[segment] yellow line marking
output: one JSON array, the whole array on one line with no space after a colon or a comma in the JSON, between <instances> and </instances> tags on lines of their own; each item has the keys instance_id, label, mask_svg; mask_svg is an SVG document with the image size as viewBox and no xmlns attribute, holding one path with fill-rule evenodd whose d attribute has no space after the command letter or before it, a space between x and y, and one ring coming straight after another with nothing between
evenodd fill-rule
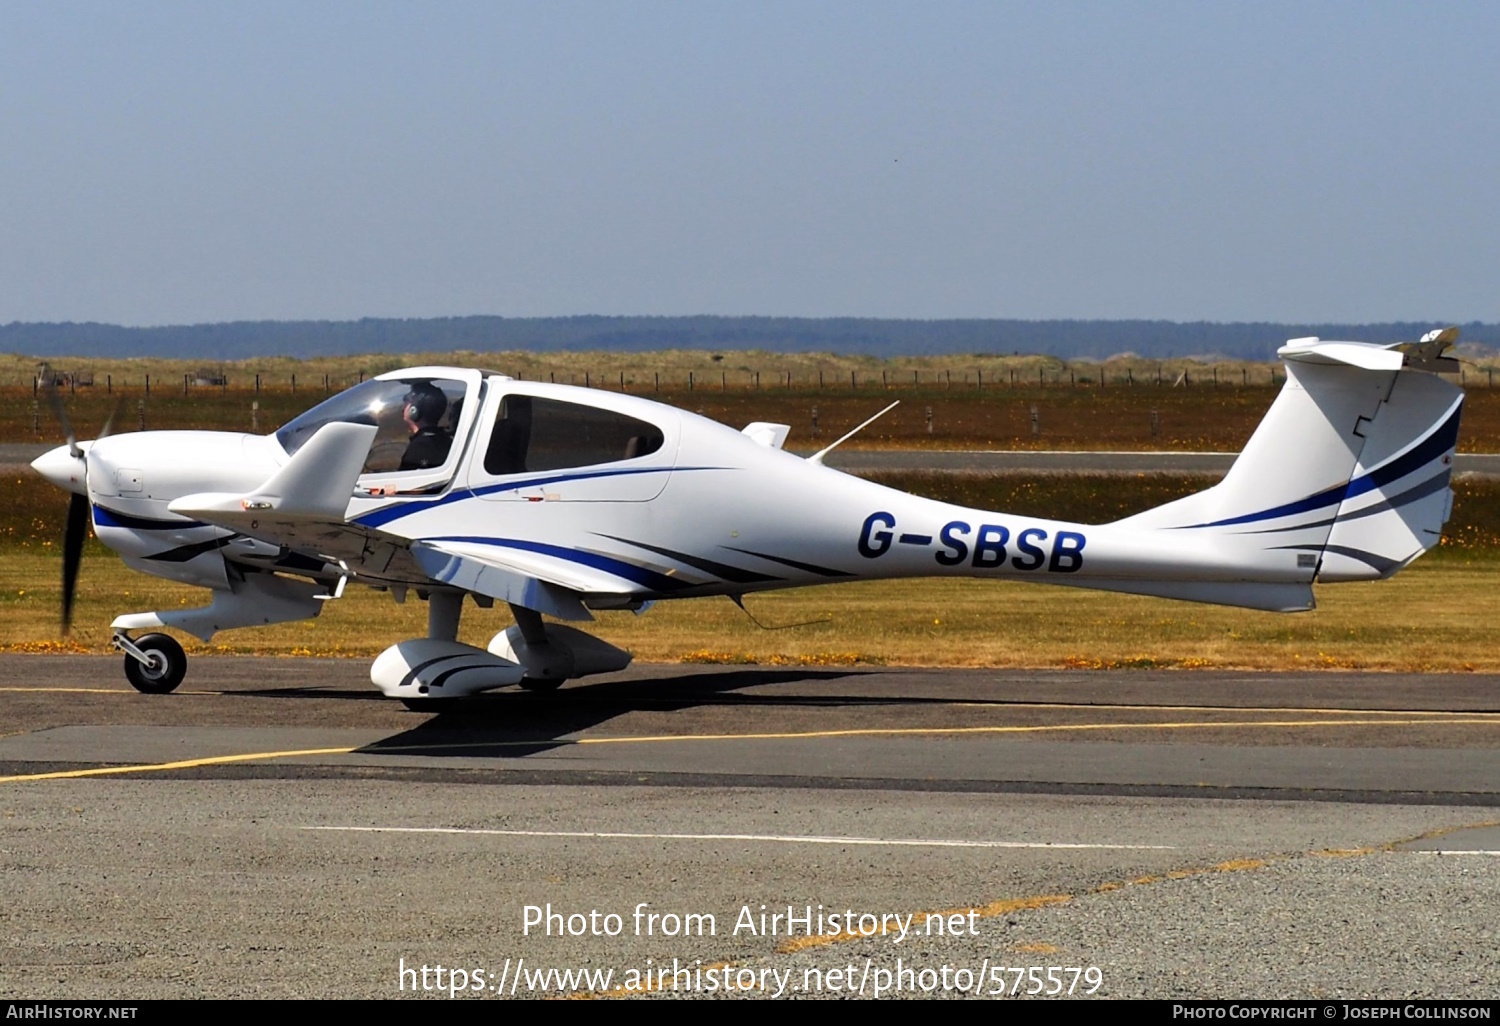
<instances>
[{"instance_id":1,"label":"yellow line marking","mask_svg":"<svg viewBox=\"0 0 1500 1026\"><path fill-rule=\"evenodd\" d=\"M82 693L95 694L108 694L126 696L137 696L142 694L133 688L122 687L117 688L56 687L46 686L0 686L0 692ZM209 696L226 694L228 692L210 691L195 691L189 690L174 692L179 695Z\"/></svg>"},{"instance_id":2,"label":"yellow line marking","mask_svg":"<svg viewBox=\"0 0 1500 1026\"><path fill-rule=\"evenodd\" d=\"M407 751L437 751L552 746L571 746L709 741L766 740L803 740L863 736L910 736L1016 734L1127 730L1200 729L1269 727L1302 728L1353 726L1415 726L1428 724L1434 721L1343 720L1293 721L1252 720L1234 721L1057 724L1049 725L912 728L868 728L776 733L655 735L540 739L520 741L489 741L383 747L361 750L361 754L384 754ZM1444 725L1488 725L1493 721L1462 719L1440 721Z\"/></svg>"},{"instance_id":3,"label":"yellow line marking","mask_svg":"<svg viewBox=\"0 0 1500 1026\"><path fill-rule=\"evenodd\" d=\"M1445 717L1455 715L1469 715L1500 719L1500 713L1456 710L1390 710L1358 708L1225 706L1087 703L1028 703L955 700L944 704L953 706L1019 709L1077 709L1119 711L1252 713Z\"/></svg>"},{"instance_id":4,"label":"yellow line marking","mask_svg":"<svg viewBox=\"0 0 1500 1026\"><path fill-rule=\"evenodd\" d=\"M1355 726L1415 726L1434 722L1430 720L1404 721L1380 720L1325 720L1291 721L1253 720L1245 721L1222 721L1103 724L1097 723L1017 726L910 728L874 728L775 733L688 735L665 735L456 743L372 748L367 745L332 748L234 754L155 764L141 764L0 777L0 783L34 780L63 779L160 771L232 763L320 755L387 754L411 751L417 752L528 747L752 740L807 740L867 736L991 735L1147 730L1185 730L1263 728L1317 728ZM1441 721L1444 725L1486 725L1493 721L1455 718Z\"/></svg>"},{"instance_id":5,"label":"yellow line marking","mask_svg":"<svg viewBox=\"0 0 1500 1026\"><path fill-rule=\"evenodd\" d=\"M909 921L913 928L919 920L925 925L929 917L946 918L953 915L974 916L978 918L990 918L1018 911L1032 910L1073 901L1073 895L1058 894L995 901L983 906L958 908L937 911L912 913ZM874 933L848 933L812 935L789 939L774 949L779 954L789 954L813 948L852 941L868 940L883 935L893 928L885 916Z\"/></svg>"},{"instance_id":6,"label":"yellow line marking","mask_svg":"<svg viewBox=\"0 0 1500 1026\"><path fill-rule=\"evenodd\" d=\"M1488 829L1500 827L1500 820L1487 820L1474 823L1434 829L1409 837L1390 842L1381 846L1379 850L1394 851L1401 845L1439 838L1458 832L1467 830Z\"/></svg>"},{"instance_id":7,"label":"yellow line marking","mask_svg":"<svg viewBox=\"0 0 1500 1026\"><path fill-rule=\"evenodd\" d=\"M1034 942L1021 944L1014 946L1012 950L1023 953L1052 954L1058 953L1060 949L1058 946L1043 942Z\"/></svg>"},{"instance_id":8,"label":"yellow line marking","mask_svg":"<svg viewBox=\"0 0 1500 1026\"><path fill-rule=\"evenodd\" d=\"M918 920L925 924L930 916L968 915L972 913L978 918L989 918L1069 903L1077 896L1072 894L1055 894L995 901L983 906L913 913L910 921L914 929ZM1263 859L1247 858L1231 860L1206 867L1194 867L1145 876L1122 882L1105 883L1089 889L1083 894L1102 894L1129 886L1151 885L1166 880L1178 880L1209 873L1229 873L1260 869L1287 856L1274 856ZM878 933L867 935L858 934L814 935L795 938L784 942L774 950L779 954L788 954L813 948L867 939L887 933L887 923L883 920Z\"/></svg>"},{"instance_id":9,"label":"yellow line marking","mask_svg":"<svg viewBox=\"0 0 1500 1026\"><path fill-rule=\"evenodd\" d=\"M0 777L0 783L56 779L66 779L174 770L249 761L336 754L349 754L357 750L352 747L344 747L225 755L152 764L143 764L18 775Z\"/></svg>"},{"instance_id":10,"label":"yellow line marking","mask_svg":"<svg viewBox=\"0 0 1500 1026\"><path fill-rule=\"evenodd\" d=\"M1308 720L1184 721L1133 723L1097 723L1009 726L909 728L863 728L800 732L692 735L659 735L566 739L554 743L586 745L603 744L650 743L677 741L808 739L865 736L895 736L1009 734L1088 731L1242 728L1261 727L1308 728L1339 726L1416 726L1434 722L1426 719L1411 721L1369 720ZM1495 720L1460 717L1439 721L1444 725L1492 725ZM534 745L547 742L501 742L497 744ZM485 743L475 743L464 747L481 746Z\"/></svg>"},{"instance_id":11,"label":"yellow line marking","mask_svg":"<svg viewBox=\"0 0 1500 1026\"><path fill-rule=\"evenodd\" d=\"M1090 703L1034 703L991 701L954 700L938 704L945 707L1026 710L1071 710L1253 714L1289 714L1342 716L1419 717L1443 720L1452 717L1466 717L1478 721L1500 721L1500 712L1403 709L1397 710L1358 708L1228 706ZM105 688L35 686L0 686L0 692L84 693L135 696L140 693L129 687ZM244 690L180 690L173 694L220 697L246 695ZM344 693L330 689L329 695ZM303 686L287 690L306 690Z\"/></svg>"}]
</instances>

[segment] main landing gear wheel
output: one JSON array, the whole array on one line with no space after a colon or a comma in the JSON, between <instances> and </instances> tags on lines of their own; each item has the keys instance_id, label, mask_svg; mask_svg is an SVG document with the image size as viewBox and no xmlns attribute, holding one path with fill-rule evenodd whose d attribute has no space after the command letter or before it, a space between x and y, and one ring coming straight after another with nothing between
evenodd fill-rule
<instances>
[{"instance_id":1,"label":"main landing gear wheel","mask_svg":"<svg viewBox=\"0 0 1500 1026\"><path fill-rule=\"evenodd\" d=\"M132 655L126 654L124 662L125 675L133 687L144 693L162 694L170 692L177 688L184 678L187 664L186 655L179 643L168 634L154 633L132 639L136 647L147 655L148 663L142 663Z\"/></svg>"},{"instance_id":2,"label":"main landing gear wheel","mask_svg":"<svg viewBox=\"0 0 1500 1026\"><path fill-rule=\"evenodd\" d=\"M564 678L545 679L523 678L519 683L520 687L528 692L543 693L554 691L561 687L566 682Z\"/></svg>"}]
</instances>

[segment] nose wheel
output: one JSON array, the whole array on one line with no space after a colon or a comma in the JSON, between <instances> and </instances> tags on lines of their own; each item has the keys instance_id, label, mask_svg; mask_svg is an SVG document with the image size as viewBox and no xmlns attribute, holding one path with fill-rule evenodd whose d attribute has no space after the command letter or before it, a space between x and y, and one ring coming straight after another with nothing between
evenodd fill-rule
<instances>
[{"instance_id":1,"label":"nose wheel","mask_svg":"<svg viewBox=\"0 0 1500 1026\"><path fill-rule=\"evenodd\" d=\"M186 655L180 644L169 635L158 633L147 634L134 639L122 631L114 635L112 645L125 653L124 672L131 685L143 693L162 694L175 690L184 679L187 665Z\"/></svg>"}]
</instances>

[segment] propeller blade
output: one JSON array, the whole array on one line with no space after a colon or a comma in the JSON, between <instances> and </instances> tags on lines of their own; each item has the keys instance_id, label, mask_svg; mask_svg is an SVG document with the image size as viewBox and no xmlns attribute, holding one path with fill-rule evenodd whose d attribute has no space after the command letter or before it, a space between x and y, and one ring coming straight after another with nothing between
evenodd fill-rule
<instances>
[{"instance_id":1,"label":"propeller blade","mask_svg":"<svg viewBox=\"0 0 1500 1026\"><path fill-rule=\"evenodd\" d=\"M62 612L62 629L65 634L70 630L76 583L89 520L89 500L86 496L74 493L70 496L63 549Z\"/></svg>"},{"instance_id":2,"label":"propeller blade","mask_svg":"<svg viewBox=\"0 0 1500 1026\"><path fill-rule=\"evenodd\" d=\"M100 440L109 436L112 432L113 425L116 417L121 409L122 399L117 398L99 433L98 433L95 440Z\"/></svg>"},{"instance_id":3,"label":"propeller blade","mask_svg":"<svg viewBox=\"0 0 1500 1026\"><path fill-rule=\"evenodd\" d=\"M45 390L48 402L61 425L71 455L76 459L84 455L77 443L76 434L67 415L50 367L44 365L42 372L45 379Z\"/></svg>"}]
</instances>

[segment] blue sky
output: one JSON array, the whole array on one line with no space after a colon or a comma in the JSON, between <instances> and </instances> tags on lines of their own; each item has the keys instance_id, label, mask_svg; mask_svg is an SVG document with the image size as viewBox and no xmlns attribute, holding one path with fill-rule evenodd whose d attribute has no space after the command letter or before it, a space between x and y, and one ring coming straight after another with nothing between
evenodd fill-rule
<instances>
[{"instance_id":1,"label":"blue sky","mask_svg":"<svg viewBox=\"0 0 1500 1026\"><path fill-rule=\"evenodd\" d=\"M1500 5L1473 3L433 3L38 3L0 2L0 321L96 320L135 325L231 320L467 315L724 314L1316 321L1500 320L1500 70Z\"/></svg>"}]
</instances>

